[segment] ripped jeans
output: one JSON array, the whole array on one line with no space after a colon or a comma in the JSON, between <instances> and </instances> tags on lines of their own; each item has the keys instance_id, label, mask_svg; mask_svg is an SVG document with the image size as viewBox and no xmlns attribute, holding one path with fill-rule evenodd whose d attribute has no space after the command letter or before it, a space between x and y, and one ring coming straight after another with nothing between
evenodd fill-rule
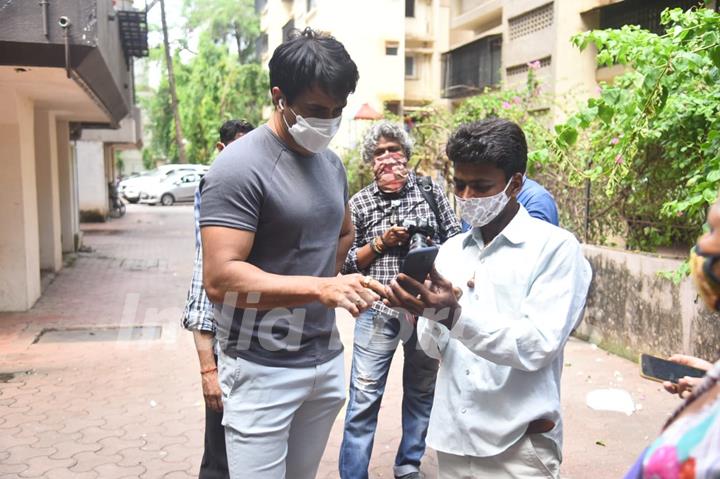
<instances>
[{"instance_id":1,"label":"ripped jeans","mask_svg":"<svg viewBox=\"0 0 720 479\"><path fill-rule=\"evenodd\" d=\"M407 321L388 317L371 308L356 319L351 377L342 445L340 449L339 470L341 479L367 479L378 415L392 359L398 344L402 339L404 351L402 415L402 437L395 460L394 473L396 477L419 471L420 463L425 451L425 441L434 394L435 383L439 362L429 356L418 346L416 330Z\"/></svg>"}]
</instances>

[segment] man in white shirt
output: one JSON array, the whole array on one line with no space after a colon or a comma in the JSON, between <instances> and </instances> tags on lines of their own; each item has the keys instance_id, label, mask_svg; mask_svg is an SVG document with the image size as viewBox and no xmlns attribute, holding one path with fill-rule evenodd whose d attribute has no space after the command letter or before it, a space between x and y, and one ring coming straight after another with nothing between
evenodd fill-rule
<instances>
[{"instance_id":1,"label":"man in white shirt","mask_svg":"<svg viewBox=\"0 0 720 479\"><path fill-rule=\"evenodd\" d=\"M419 342L428 354L441 359L427 441L437 452L440 478L502 478L559 477L562 443L560 387L564 345L582 314L592 274L578 241L571 233L530 216L517 201L527 161L527 144L521 128L508 120L490 119L460 126L448 141L447 153L454 166L455 192L463 219L474 228L449 240L442 246L433 271L424 285L400 273L387 290L389 304L405 308L412 314L422 316L418 328Z\"/></svg>"}]
</instances>

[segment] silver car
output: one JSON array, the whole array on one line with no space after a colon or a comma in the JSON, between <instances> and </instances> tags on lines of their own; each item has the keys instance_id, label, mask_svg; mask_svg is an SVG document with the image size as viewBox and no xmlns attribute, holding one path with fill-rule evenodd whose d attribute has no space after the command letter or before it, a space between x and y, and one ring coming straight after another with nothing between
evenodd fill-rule
<instances>
[{"instance_id":1,"label":"silver car","mask_svg":"<svg viewBox=\"0 0 720 479\"><path fill-rule=\"evenodd\" d=\"M193 201L195 192L199 185L200 181L205 174L201 172L195 173L179 172L155 184L147 185L145 189L140 193L140 203L155 205L159 203L165 206L173 205L176 202L182 202Z\"/></svg>"},{"instance_id":2,"label":"silver car","mask_svg":"<svg viewBox=\"0 0 720 479\"><path fill-rule=\"evenodd\" d=\"M167 164L150 171L142 173L138 176L130 178L120 182L118 189L119 193L130 203L137 203L140 198L140 194L145 190L149 190L153 186L167 179L180 173L200 173L204 174L210 168L206 165L192 164Z\"/></svg>"}]
</instances>

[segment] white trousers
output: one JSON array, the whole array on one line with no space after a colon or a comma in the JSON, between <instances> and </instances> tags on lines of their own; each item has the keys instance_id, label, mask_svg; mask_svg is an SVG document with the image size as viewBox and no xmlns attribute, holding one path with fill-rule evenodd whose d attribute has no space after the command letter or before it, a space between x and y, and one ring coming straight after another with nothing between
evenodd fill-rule
<instances>
[{"instance_id":1,"label":"white trousers","mask_svg":"<svg viewBox=\"0 0 720 479\"><path fill-rule=\"evenodd\" d=\"M223 397L223 421L229 470L231 479L311 479L315 478L333 423L345 400L344 364L342 354L328 362L314 367L300 368L288 368L264 366L239 358L233 358L220 352L218 368Z\"/></svg>"},{"instance_id":2,"label":"white trousers","mask_svg":"<svg viewBox=\"0 0 720 479\"><path fill-rule=\"evenodd\" d=\"M553 441L539 434L526 435L504 452L496 456L486 457L460 456L437 451L439 474L439 479L490 479L559 478L560 463Z\"/></svg>"}]
</instances>

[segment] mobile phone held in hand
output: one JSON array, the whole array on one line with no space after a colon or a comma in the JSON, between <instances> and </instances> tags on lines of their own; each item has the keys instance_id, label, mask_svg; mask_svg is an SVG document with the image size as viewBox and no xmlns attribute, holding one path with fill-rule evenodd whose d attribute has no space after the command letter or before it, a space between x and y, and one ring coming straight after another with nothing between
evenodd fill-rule
<instances>
[{"instance_id":1,"label":"mobile phone held in hand","mask_svg":"<svg viewBox=\"0 0 720 479\"><path fill-rule=\"evenodd\" d=\"M401 272L421 283L423 283L432 269L440 247L434 245L415 248L409 251L401 268ZM417 294L417 291L409 291L410 293Z\"/></svg>"},{"instance_id":2,"label":"mobile phone held in hand","mask_svg":"<svg viewBox=\"0 0 720 479\"><path fill-rule=\"evenodd\" d=\"M666 380L676 385L680 379L687 376L700 378L705 376L706 372L700 369L680 364L667 360L646 354L641 354L641 376L647 379L661 382Z\"/></svg>"}]
</instances>

